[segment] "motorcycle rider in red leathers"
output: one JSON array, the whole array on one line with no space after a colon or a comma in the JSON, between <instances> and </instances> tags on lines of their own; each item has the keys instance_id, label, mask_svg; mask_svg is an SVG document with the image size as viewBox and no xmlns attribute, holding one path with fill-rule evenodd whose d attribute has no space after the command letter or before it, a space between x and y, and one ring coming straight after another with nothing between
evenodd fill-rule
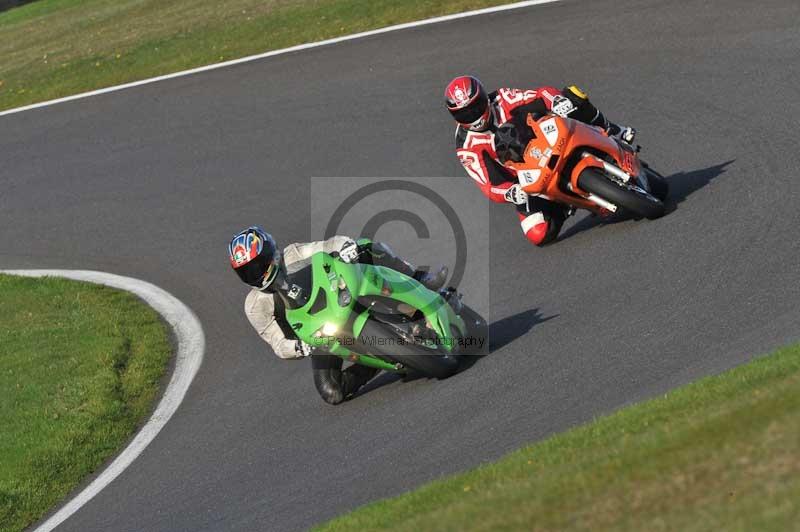
<instances>
[{"instance_id":1,"label":"motorcycle rider in red leathers","mask_svg":"<svg viewBox=\"0 0 800 532\"><path fill-rule=\"evenodd\" d=\"M573 85L560 90L547 86L525 91L511 88L502 88L488 94L479 80L471 76L460 76L450 81L445 92L446 106L458 124L456 132L456 153L467 174L474 180L485 196L495 202L508 202L516 204L521 227L526 237L539 247L554 241L570 212L568 207L539 197L530 197L522 191L513 170L505 167L499 161L495 151L494 136L499 126L510 121L523 121L529 113L542 113L551 112L602 128L609 134L631 144L636 132L631 128L619 126L608 121L600 111L595 108L583 91Z\"/></svg>"}]
</instances>

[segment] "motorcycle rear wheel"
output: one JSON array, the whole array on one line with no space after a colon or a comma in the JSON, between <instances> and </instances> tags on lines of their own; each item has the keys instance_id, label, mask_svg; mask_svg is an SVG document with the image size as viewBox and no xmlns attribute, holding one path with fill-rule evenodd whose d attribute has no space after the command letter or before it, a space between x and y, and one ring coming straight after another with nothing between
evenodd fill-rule
<instances>
[{"instance_id":1,"label":"motorcycle rear wheel","mask_svg":"<svg viewBox=\"0 0 800 532\"><path fill-rule=\"evenodd\" d=\"M404 340L391 326L369 318L365 324L359 336L368 340L369 348L376 356L398 362L430 378L444 379L453 375L458 370L459 362L456 356L414 344Z\"/></svg>"},{"instance_id":2,"label":"motorcycle rear wheel","mask_svg":"<svg viewBox=\"0 0 800 532\"><path fill-rule=\"evenodd\" d=\"M638 187L613 180L596 168L590 167L582 171L578 179L578 184L581 189L592 193L633 214L650 219L655 219L664 215L666 210L665 206L661 200Z\"/></svg>"}]
</instances>

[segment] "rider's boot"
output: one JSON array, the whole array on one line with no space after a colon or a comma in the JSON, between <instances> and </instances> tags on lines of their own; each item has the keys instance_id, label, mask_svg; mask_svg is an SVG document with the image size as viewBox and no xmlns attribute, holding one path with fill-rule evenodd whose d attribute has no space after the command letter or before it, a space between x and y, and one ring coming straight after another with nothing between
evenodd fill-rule
<instances>
[{"instance_id":1,"label":"rider's boot","mask_svg":"<svg viewBox=\"0 0 800 532\"><path fill-rule=\"evenodd\" d=\"M372 264L388 267L412 277L423 284L430 290L437 291L443 286L447 279L449 271L447 267L443 266L435 272L426 270L416 269L412 264L398 256L385 244L380 243L372 243L369 250L369 259Z\"/></svg>"},{"instance_id":2,"label":"rider's boot","mask_svg":"<svg viewBox=\"0 0 800 532\"><path fill-rule=\"evenodd\" d=\"M610 122L606 130L609 135L618 139L630 145L632 145L635 139L636 134L636 130L631 127L621 126Z\"/></svg>"},{"instance_id":3,"label":"rider's boot","mask_svg":"<svg viewBox=\"0 0 800 532\"><path fill-rule=\"evenodd\" d=\"M433 291L437 291L443 287L447 279L449 268L446 266L441 266L438 270L434 271L417 270L414 274L413 277L429 289Z\"/></svg>"},{"instance_id":4,"label":"rider's boot","mask_svg":"<svg viewBox=\"0 0 800 532\"><path fill-rule=\"evenodd\" d=\"M562 96L567 98L572 104L573 110L566 112L569 117L591 125L604 128L608 134L625 142L631 145L634 140L636 132L633 128L617 125L608 120L601 111L594 106L589 100L588 94L574 85L566 86L562 91Z\"/></svg>"}]
</instances>

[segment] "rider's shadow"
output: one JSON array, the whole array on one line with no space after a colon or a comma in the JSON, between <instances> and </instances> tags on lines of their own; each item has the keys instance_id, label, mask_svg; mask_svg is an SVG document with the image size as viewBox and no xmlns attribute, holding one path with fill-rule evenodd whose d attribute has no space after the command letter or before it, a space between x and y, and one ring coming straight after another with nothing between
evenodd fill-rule
<instances>
[{"instance_id":1,"label":"rider's shadow","mask_svg":"<svg viewBox=\"0 0 800 532\"><path fill-rule=\"evenodd\" d=\"M678 205L687 199L693 193L709 184L713 180L726 171L728 165L736 160L730 160L720 164L689 172L681 172L665 177L670 189L667 201L667 214L676 210ZM558 241L564 240L589 229L599 226L610 225L631 219L630 217L622 215L613 215L607 218L589 215L583 218L563 232L558 239Z\"/></svg>"},{"instance_id":2,"label":"rider's shadow","mask_svg":"<svg viewBox=\"0 0 800 532\"><path fill-rule=\"evenodd\" d=\"M470 368L484 357L495 352L508 345L526 334L536 325L558 317L558 314L543 316L537 307L497 320L489 325L488 349L482 353L464 356L461 361L459 373ZM412 374L405 377L394 373L381 373L365 385L353 398L363 395L383 386L402 380L406 382L420 379L420 376Z\"/></svg>"}]
</instances>

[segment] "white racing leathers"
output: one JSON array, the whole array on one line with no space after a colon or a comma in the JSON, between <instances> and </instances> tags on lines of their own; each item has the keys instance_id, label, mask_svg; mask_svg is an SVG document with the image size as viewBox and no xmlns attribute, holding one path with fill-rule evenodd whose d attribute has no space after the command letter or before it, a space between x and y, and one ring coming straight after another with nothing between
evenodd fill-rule
<instances>
[{"instance_id":1,"label":"white racing leathers","mask_svg":"<svg viewBox=\"0 0 800 532\"><path fill-rule=\"evenodd\" d=\"M269 344L277 356L283 359L295 359L304 356L297 350L298 340L294 338L283 316L276 317L274 295L254 288L248 294L245 300L245 313L251 324L262 339ZM326 240L307 243L295 243L283 248L283 259L287 274L292 274L308 264L310 257L316 253L321 252L331 253L339 251L346 242L355 240L345 236L335 236Z\"/></svg>"}]
</instances>

